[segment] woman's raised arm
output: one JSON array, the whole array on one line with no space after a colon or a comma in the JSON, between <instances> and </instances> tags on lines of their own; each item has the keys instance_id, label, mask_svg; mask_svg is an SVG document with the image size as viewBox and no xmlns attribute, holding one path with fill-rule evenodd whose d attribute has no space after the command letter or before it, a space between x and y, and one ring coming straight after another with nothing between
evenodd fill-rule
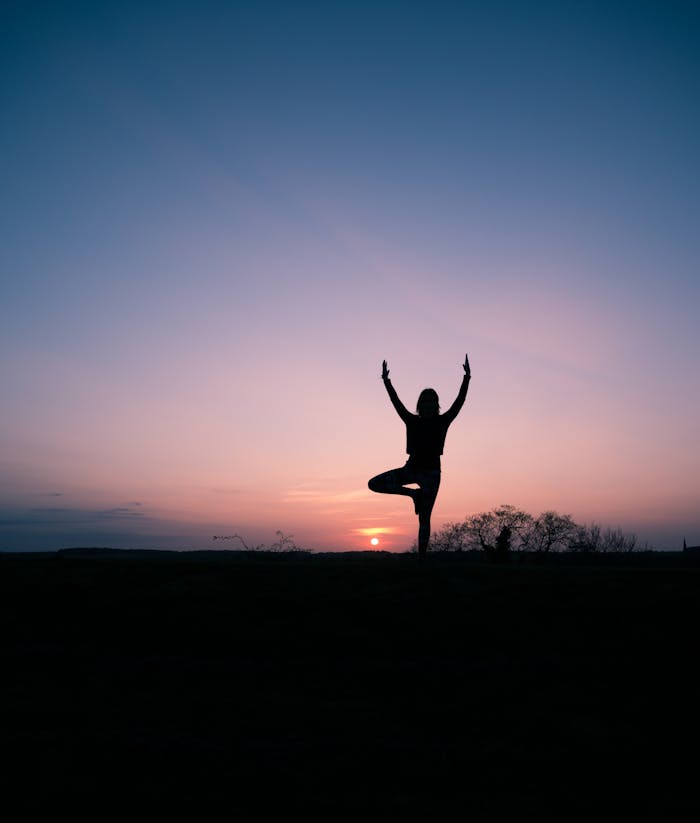
<instances>
[{"instance_id":1,"label":"woman's raised arm","mask_svg":"<svg viewBox=\"0 0 700 823\"><path fill-rule=\"evenodd\" d=\"M458 395L451 407L441 416L446 418L451 422L457 415L461 409L466 399L468 389L471 376L470 363L469 365L468 355L465 354L465 361L463 365L464 371L464 375Z\"/></svg>"},{"instance_id":2,"label":"woman's raised arm","mask_svg":"<svg viewBox=\"0 0 700 823\"><path fill-rule=\"evenodd\" d=\"M393 386L389 377L389 371L387 367L387 362L385 359L382 364L382 379L388 394L393 405L398 414L404 422L405 422L413 416L411 414L406 408L400 400Z\"/></svg>"}]
</instances>

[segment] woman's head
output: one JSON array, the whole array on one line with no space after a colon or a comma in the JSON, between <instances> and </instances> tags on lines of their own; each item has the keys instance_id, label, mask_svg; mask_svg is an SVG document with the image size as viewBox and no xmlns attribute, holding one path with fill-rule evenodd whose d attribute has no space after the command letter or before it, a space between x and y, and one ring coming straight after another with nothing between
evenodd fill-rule
<instances>
[{"instance_id":1,"label":"woman's head","mask_svg":"<svg viewBox=\"0 0 700 823\"><path fill-rule=\"evenodd\" d=\"M417 403L417 412L420 417L431 417L436 416L440 413L439 398L437 392L431 388L425 388L420 394Z\"/></svg>"}]
</instances>

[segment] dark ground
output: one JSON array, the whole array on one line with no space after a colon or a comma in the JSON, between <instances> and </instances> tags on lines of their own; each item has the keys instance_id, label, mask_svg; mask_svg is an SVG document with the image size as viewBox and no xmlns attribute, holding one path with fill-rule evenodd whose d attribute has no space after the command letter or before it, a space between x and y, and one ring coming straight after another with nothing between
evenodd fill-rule
<instances>
[{"instance_id":1,"label":"dark ground","mask_svg":"<svg viewBox=\"0 0 700 823\"><path fill-rule=\"evenodd\" d=\"M210 805L253 820L274 809L287 814L357 814L369 819L442 818L450 809L467 819L673 819L698 811L697 766L699 692L695 669L700 631L700 570L676 557L624 557L501 566L470 556L435 556L422 567L414 555L357 554L304 556L233 553L118 553L88 556L64 555L0 555L1 697L3 799L19 794L26 818L64 807L98 817L125 805L136 819L146 809L193 811L203 820Z\"/></svg>"}]
</instances>

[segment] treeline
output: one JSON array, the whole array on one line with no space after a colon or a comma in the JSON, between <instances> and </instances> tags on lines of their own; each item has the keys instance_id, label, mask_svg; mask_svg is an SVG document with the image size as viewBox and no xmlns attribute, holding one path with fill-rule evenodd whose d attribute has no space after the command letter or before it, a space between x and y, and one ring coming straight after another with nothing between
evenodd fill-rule
<instances>
[{"instance_id":1,"label":"treeline","mask_svg":"<svg viewBox=\"0 0 700 823\"><path fill-rule=\"evenodd\" d=\"M497 555L504 555L511 551L547 553L558 552L628 552L650 549L647 545L640 547L634 534L624 533L621 529L605 528L594 522L589 525L577 524L568 513L563 515L555 511L545 511L536 517L511 505L502 505L490 511L472 515L461 522L447 523L431 536L429 550L435 552L483 551Z\"/></svg>"}]
</instances>

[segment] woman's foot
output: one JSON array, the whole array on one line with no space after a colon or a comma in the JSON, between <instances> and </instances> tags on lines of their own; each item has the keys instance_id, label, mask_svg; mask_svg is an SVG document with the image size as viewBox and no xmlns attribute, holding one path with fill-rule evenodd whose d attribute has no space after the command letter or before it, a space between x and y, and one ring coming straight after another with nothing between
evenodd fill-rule
<instances>
[{"instance_id":1,"label":"woman's foot","mask_svg":"<svg viewBox=\"0 0 700 823\"><path fill-rule=\"evenodd\" d=\"M412 497L413 497L414 506L415 514L419 516L423 500L423 494L421 488L414 490Z\"/></svg>"}]
</instances>

